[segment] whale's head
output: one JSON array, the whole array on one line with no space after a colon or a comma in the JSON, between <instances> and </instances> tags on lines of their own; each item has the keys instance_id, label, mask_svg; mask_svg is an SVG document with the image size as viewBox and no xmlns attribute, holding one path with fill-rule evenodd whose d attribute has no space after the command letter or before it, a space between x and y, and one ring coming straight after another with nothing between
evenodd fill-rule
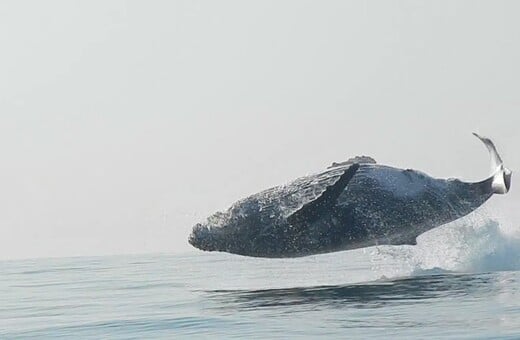
<instances>
[{"instance_id":1,"label":"whale's head","mask_svg":"<svg viewBox=\"0 0 520 340\"><path fill-rule=\"evenodd\" d=\"M188 242L193 246L201 250L212 251L216 250L215 236L206 225L199 223L194 226L192 231L188 238Z\"/></svg>"},{"instance_id":2,"label":"whale's head","mask_svg":"<svg viewBox=\"0 0 520 340\"><path fill-rule=\"evenodd\" d=\"M222 212L218 212L210 216L204 221L195 225L189 237L188 242L193 246L201 250L208 251L218 251L229 252L237 254L254 254L255 250L251 242L261 234L264 228L276 222L271 219L265 219L261 213L262 207L259 201L253 197L249 197L234 203L228 210Z\"/></svg>"},{"instance_id":3,"label":"whale's head","mask_svg":"<svg viewBox=\"0 0 520 340\"><path fill-rule=\"evenodd\" d=\"M229 214L221 212L217 212L209 217L207 220L202 223L197 223L193 228L188 240L191 245L201 250L208 251L219 251L224 250L223 239L224 241L227 227L229 223Z\"/></svg>"}]
</instances>

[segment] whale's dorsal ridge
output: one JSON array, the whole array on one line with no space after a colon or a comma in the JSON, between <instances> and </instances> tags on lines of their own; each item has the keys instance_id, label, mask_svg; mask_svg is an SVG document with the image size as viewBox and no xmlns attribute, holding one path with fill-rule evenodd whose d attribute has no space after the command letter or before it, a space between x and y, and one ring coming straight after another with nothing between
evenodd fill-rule
<instances>
[{"instance_id":1,"label":"whale's dorsal ridge","mask_svg":"<svg viewBox=\"0 0 520 340\"><path fill-rule=\"evenodd\" d=\"M362 155L364 156L359 156L353 157L343 162L333 162L328 168L328 169L336 167L341 166L352 164L363 164L361 163L370 164L377 164L376 160L371 157Z\"/></svg>"}]
</instances>

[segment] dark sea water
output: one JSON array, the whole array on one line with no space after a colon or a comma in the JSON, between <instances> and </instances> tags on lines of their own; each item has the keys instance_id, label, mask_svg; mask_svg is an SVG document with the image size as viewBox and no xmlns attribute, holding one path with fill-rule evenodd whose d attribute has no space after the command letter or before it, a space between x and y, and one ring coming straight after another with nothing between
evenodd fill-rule
<instances>
[{"instance_id":1,"label":"dark sea water","mask_svg":"<svg viewBox=\"0 0 520 340\"><path fill-rule=\"evenodd\" d=\"M52 338L127 339L232 338L387 338L520 339L520 241L512 236L504 234L497 223L488 221L477 226L461 225L437 230L420 237L418 246L380 247L294 259L257 259L218 253L191 252L186 254L142 255L26 260L0 262L0 339L29 338L39 339Z\"/></svg>"}]
</instances>

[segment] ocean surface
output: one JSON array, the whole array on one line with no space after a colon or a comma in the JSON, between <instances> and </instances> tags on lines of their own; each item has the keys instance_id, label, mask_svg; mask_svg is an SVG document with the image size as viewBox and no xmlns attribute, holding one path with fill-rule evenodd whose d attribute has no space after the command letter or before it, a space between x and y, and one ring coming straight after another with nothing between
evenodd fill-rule
<instances>
[{"instance_id":1,"label":"ocean surface","mask_svg":"<svg viewBox=\"0 0 520 340\"><path fill-rule=\"evenodd\" d=\"M520 339L520 240L517 233L505 230L497 221L465 221L436 229L421 236L417 246L383 246L295 259L258 259L219 253L192 252L183 254L137 255L5 261L0 263L0 339L31 338L141 339L252 338L348 338L509 339Z\"/></svg>"}]
</instances>

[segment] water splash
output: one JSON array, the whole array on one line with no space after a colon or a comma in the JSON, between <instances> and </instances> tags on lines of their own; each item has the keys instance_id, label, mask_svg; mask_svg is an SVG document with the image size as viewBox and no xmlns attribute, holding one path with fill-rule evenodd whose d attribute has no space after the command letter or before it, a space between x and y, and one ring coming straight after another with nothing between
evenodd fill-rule
<instances>
[{"instance_id":1,"label":"water splash","mask_svg":"<svg viewBox=\"0 0 520 340\"><path fill-rule=\"evenodd\" d=\"M420 236L417 240L417 246L375 247L371 252L371 259L374 271L378 272L383 278L393 278L407 276L426 275L450 272L489 272L513 270L520 270L520 233L507 225L494 219L475 216L460 220L430 231Z\"/></svg>"}]
</instances>

